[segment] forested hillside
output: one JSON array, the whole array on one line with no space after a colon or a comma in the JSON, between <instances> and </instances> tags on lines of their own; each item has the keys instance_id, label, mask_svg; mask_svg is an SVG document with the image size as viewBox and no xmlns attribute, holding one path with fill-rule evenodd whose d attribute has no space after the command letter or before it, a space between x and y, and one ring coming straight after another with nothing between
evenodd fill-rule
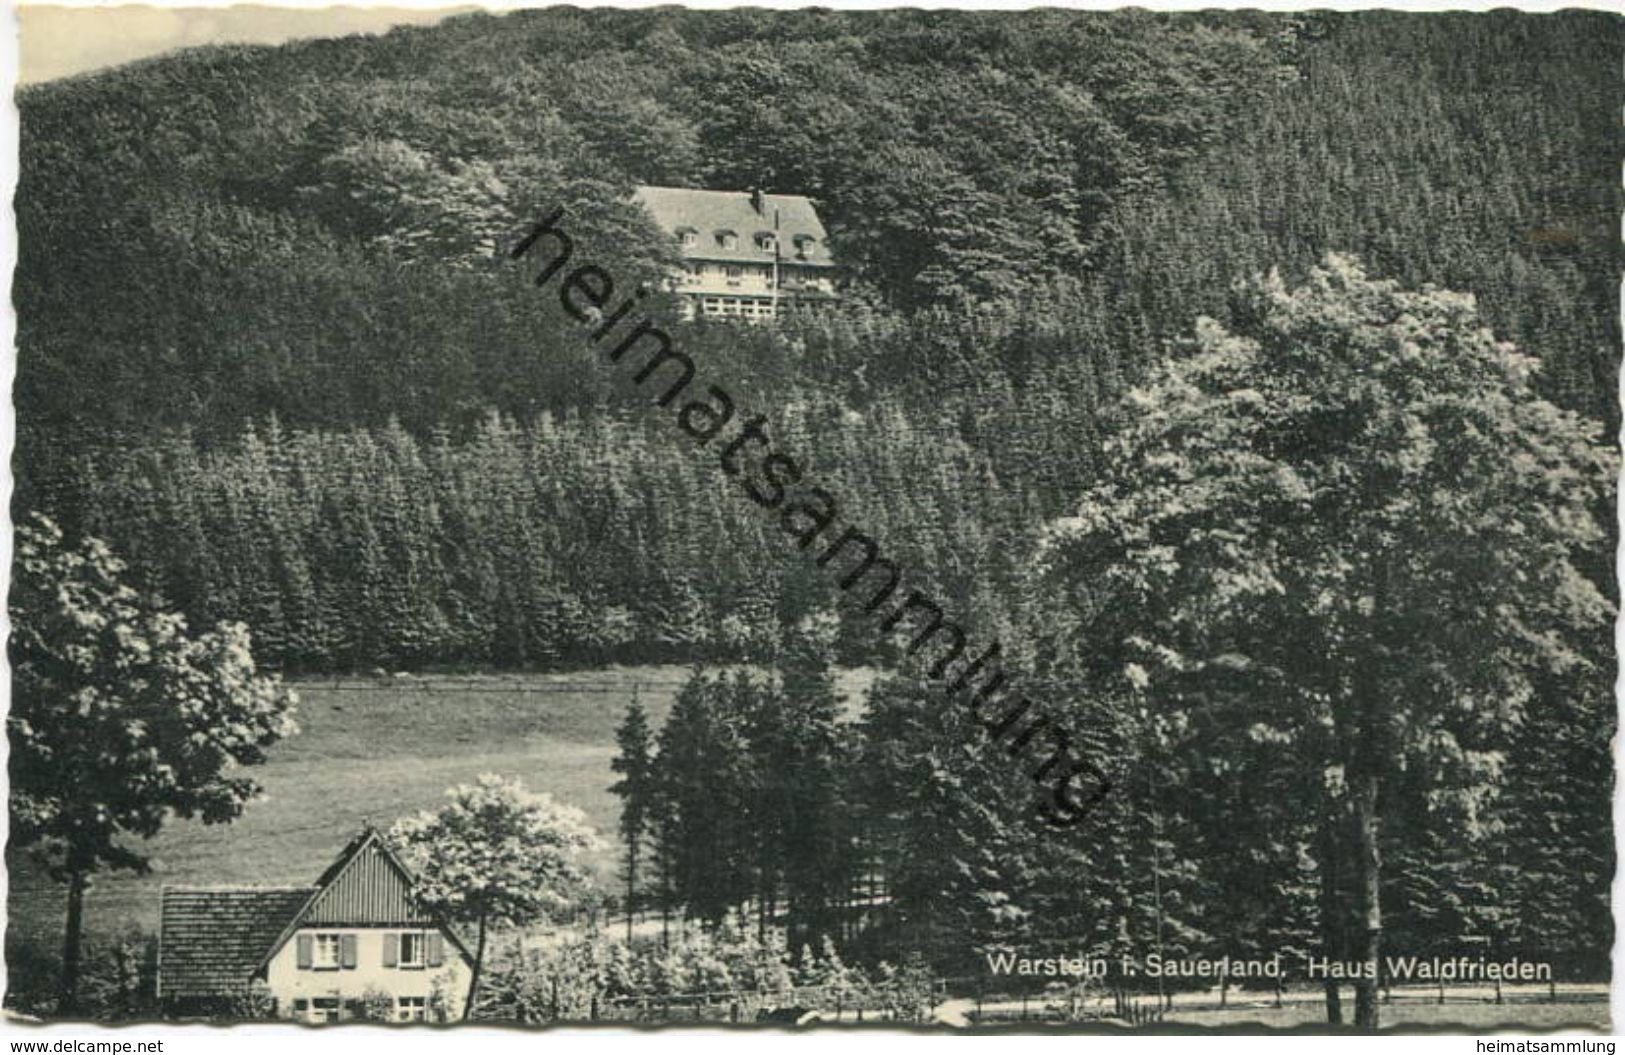
<instances>
[{"instance_id":1,"label":"forested hillside","mask_svg":"<svg viewBox=\"0 0 1625 1055\"><path fill-rule=\"evenodd\" d=\"M743 900L792 905L796 941L864 930L852 904L879 889L897 910L860 940L964 970L974 950L1006 948L1235 954L1332 947L1354 930L1346 821L1305 818L1344 769L1310 729L1241 711L1231 726L1199 711L1154 729L1135 700L1101 690L1090 749L1137 767L1083 847L1007 821L1031 788L990 774L974 722L905 677L882 680L854 732L827 697L829 663L891 666L898 656L709 461L692 458L505 250L560 203L580 250L619 276L656 277L673 250L625 198L639 182L813 195L846 271L839 306L768 329L678 322L663 295L646 302L695 359L759 412L888 551L979 629L1022 636L1039 685L1081 715L1100 655L1079 612L1096 601L1034 571L1058 520L1105 499L1126 391L1223 331L1269 343L1263 317L1335 253L1409 289L1444 323L1416 339L1502 361L1449 326L1485 325L1531 358L1532 386L1577 448L1617 429L1620 20L1598 13L1457 15L548 10L272 48L206 48L22 91L15 515L36 510L110 543L139 583L200 621L246 620L262 663L290 673L441 669L557 669L611 662L736 662L779 668L781 681L695 677L666 728L643 734L669 771L647 838L663 883L639 903L715 920ZM1606 627L1585 624L1550 674L1516 684L1492 722L1428 725L1386 795L1390 931L1411 950L1550 957L1572 978L1607 975L1613 655ZM1592 617L1613 593L1613 479L1599 470L1570 481L1576 522ZM806 816L770 796L789 758L824 800ZM778 830L787 813L862 826ZM1453 766L1474 770L1445 791L1427 783Z\"/></svg>"},{"instance_id":2,"label":"forested hillside","mask_svg":"<svg viewBox=\"0 0 1625 1055\"><path fill-rule=\"evenodd\" d=\"M1479 293L1489 322L1543 360L1542 386L1561 403L1613 422L1613 116L1600 74L1618 48L1617 24L1601 16L1363 17L740 13L542 11L272 49L215 47L23 92L18 502L105 535L159 588L197 613L250 618L270 659L296 670L452 662L527 664L667 648L732 651L723 624L743 605L774 605L784 570L750 509L644 433L647 416L499 254L533 218L562 201L582 242L626 272L662 259L653 234L619 199L635 181L766 188L817 195L851 278L844 311L772 334L699 328L684 341L793 435L890 546L941 572L946 589L995 598L1022 538L1071 502L1089 477L1099 408L1206 313L1223 315L1233 281L1277 266L1293 276L1331 250L1360 253L1377 273ZM489 569L517 562L534 574L500 584ZM332 549L338 539L370 539L359 559ZM713 541L739 569L717 576ZM583 560L568 540L593 539L596 555Z\"/></svg>"}]
</instances>

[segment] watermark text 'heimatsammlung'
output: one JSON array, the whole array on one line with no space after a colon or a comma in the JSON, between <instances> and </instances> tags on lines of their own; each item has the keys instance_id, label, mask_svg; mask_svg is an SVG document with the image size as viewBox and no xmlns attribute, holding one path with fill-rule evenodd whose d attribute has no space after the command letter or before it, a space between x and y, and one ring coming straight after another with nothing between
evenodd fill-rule
<instances>
[{"instance_id":1,"label":"watermark text 'heimatsammlung'","mask_svg":"<svg viewBox=\"0 0 1625 1055\"><path fill-rule=\"evenodd\" d=\"M877 618L880 633L891 636L907 623L913 628L906 653L934 659L929 676L944 683L950 702L965 699L975 720L1014 757L1026 756L1030 777L1040 788L1038 811L1047 823L1061 828L1077 824L1113 787L1105 773L1075 750L1068 732L1023 696L1005 696L998 714L989 713L1010 683L999 661L1001 646L996 640L972 659L967 631L946 617L942 604L920 589L901 590L902 571L869 534L840 521L840 504L830 492L807 479L800 460L773 445L766 415L742 412L727 388L700 380L694 360L674 345L672 336L635 312L642 290L616 300L616 281L601 265L574 260L575 241L562 227L562 206L536 225L510 252L518 260L546 241L551 255L534 280L544 288L557 276L561 309L585 328L587 341L604 348L610 363L636 369L630 380L638 387L655 380L656 404L673 412L678 430L698 448L720 443L720 467L764 513L771 515L796 547L838 578L841 590L868 615ZM1072 783L1082 776L1092 784L1082 796ZM718 439L738 418L740 423L725 443Z\"/></svg>"}]
</instances>

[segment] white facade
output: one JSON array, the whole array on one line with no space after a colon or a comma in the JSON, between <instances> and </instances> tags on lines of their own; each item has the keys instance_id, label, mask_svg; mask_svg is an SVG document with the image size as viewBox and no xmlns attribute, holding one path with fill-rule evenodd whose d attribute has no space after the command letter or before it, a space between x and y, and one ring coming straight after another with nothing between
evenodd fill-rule
<instances>
[{"instance_id":1,"label":"white facade","mask_svg":"<svg viewBox=\"0 0 1625 1055\"><path fill-rule=\"evenodd\" d=\"M471 965L453 941L435 931L395 927L348 928L316 926L299 929L267 963L266 980L279 1016L310 1022L340 1021L357 1017L351 1003L386 995L392 1004L389 1016L392 1021L434 1021L459 1019L471 977ZM300 937L309 937L312 952L310 966L300 966ZM431 933L440 939L441 963L434 965L429 949ZM346 937L353 945L353 966L345 966ZM392 939L396 954L385 955ZM333 951L331 958L323 953L329 946Z\"/></svg>"},{"instance_id":2,"label":"white facade","mask_svg":"<svg viewBox=\"0 0 1625 1055\"><path fill-rule=\"evenodd\" d=\"M781 263L776 270L772 263L723 263L695 260L686 262L676 284L676 291L684 295L685 314L689 317L699 314L708 317L730 317L753 319L776 317L780 309L800 296L834 296L834 284L826 269L799 268Z\"/></svg>"},{"instance_id":3,"label":"white facade","mask_svg":"<svg viewBox=\"0 0 1625 1055\"><path fill-rule=\"evenodd\" d=\"M681 270L673 277L672 288L680 295L685 317L731 318L755 322L775 318L792 303L810 304L834 299L836 270L827 235L811 199L802 196L642 186L633 195L660 228L675 240L682 261Z\"/></svg>"},{"instance_id":4,"label":"white facade","mask_svg":"<svg viewBox=\"0 0 1625 1055\"><path fill-rule=\"evenodd\" d=\"M419 905L413 894L414 876L370 825L361 831L312 885L284 887L164 887L157 977L159 998L170 1015L212 1014L256 995L262 982L278 1017L320 1023L354 1020L410 1022L460 1019L472 974L471 955L443 919Z\"/></svg>"}]
</instances>

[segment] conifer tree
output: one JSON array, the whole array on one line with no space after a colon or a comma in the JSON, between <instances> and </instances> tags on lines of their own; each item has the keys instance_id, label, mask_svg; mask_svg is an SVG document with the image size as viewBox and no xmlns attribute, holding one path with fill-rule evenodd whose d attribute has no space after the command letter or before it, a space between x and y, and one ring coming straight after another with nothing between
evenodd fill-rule
<instances>
[{"instance_id":1,"label":"conifer tree","mask_svg":"<svg viewBox=\"0 0 1625 1055\"><path fill-rule=\"evenodd\" d=\"M655 761L652 754L652 735L645 709L639 701L634 686L634 696L616 733L618 752L610 766L621 778L609 789L621 799L620 833L626 852L625 866L626 890L625 904L627 940L632 941L633 919L637 906L639 867L644 846L650 832L653 808L653 785Z\"/></svg>"}]
</instances>

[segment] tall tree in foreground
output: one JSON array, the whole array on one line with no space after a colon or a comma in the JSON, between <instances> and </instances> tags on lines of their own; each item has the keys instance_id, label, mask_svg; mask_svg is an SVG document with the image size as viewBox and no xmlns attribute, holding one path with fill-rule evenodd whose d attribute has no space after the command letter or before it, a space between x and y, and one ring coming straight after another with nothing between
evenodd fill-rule
<instances>
[{"instance_id":1,"label":"tall tree in foreground","mask_svg":"<svg viewBox=\"0 0 1625 1055\"><path fill-rule=\"evenodd\" d=\"M1378 1026L1375 994L1383 931L1380 895L1384 810L1419 799L1475 825L1542 678L1586 672L1585 641L1610 619L1611 601L1577 567L1585 551L1607 544L1597 518L1615 471L1598 426L1539 399L1530 381L1539 364L1483 329L1471 296L1370 280L1353 261L1333 257L1304 287L1288 291L1275 276L1237 294L1231 329L1203 319L1192 348L1159 367L1130 396L1106 452L1100 481L1085 494L1076 515L1054 525L1045 563L1077 635L1114 659L1116 670L1094 669L1095 683L1138 693L1151 711L1207 723L1272 750L1272 771L1305 773L1304 793L1321 799L1325 844L1353 881L1351 952L1372 974L1355 985L1357 1026Z\"/></svg>"},{"instance_id":2,"label":"tall tree in foreground","mask_svg":"<svg viewBox=\"0 0 1625 1055\"><path fill-rule=\"evenodd\" d=\"M621 799L620 831L626 850L625 872L627 887L625 910L627 942L631 942L633 933L633 913L636 901L638 873L641 855L653 818L654 775L653 770L652 735L645 710L635 696L615 734L619 751L610 766L622 778L609 789Z\"/></svg>"},{"instance_id":3,"label":"tall tree in foreground","mask_svg":"<svg viewBox=\"0 0 1625 1055\"><path fill-rule=\"evenodd\" d=\"M414 894L425 908L453 922L471 925L476 929L476 953L463 1018L468 1019L477 997L489 928L494 925L521 925L557 916L583 891L589 880L576 858L600 843L579 809L556 803L549 795L529 793L521 782L485 773L473 784L450 788L445 806L399 820L388 833L388 840L420 879Z\"/></svg>"},{"instance_id":4,"label":"tall tree in foreground","mask_svg":"<svg viewBox=\"0 0 1625 1055\"><path fill-rule=\"evenodd\" d=\"M657 833L658 852L669 869L672 902L684 908L685 918L717 924L753 893L753 850L758 844L760 818L753 809L749 747L744 734L746 719L769 689L744 670L712 675L697 667L680 689L659 736L656 783L661 815Z\"/></svg>"},{"instance_id":5,"label":"tall tree in foreground","mask_svg":"<svg viewBox=\"0 0 1625 1055\"><path fill-rule=\"evenodd\" d=\"M76 1013L84 895L93 872L105 868L147 871L150 860L120 837L152 837L169 817L197 817L207 824L233 821L260 789L240 768L262 762L266 747L297 730L293 717L296 698L277 678L256 673L246 627L227 623L201 634L191 633L182 617L154 606L122 582L125 565L93 537L71 546L55 523L37 516L18 525L10 607L12 695L7 725L10 747L10 828L13 847L39 846L51 862L52 876L68 885L58 1013Z\"/></svg>"}]
</instances>

